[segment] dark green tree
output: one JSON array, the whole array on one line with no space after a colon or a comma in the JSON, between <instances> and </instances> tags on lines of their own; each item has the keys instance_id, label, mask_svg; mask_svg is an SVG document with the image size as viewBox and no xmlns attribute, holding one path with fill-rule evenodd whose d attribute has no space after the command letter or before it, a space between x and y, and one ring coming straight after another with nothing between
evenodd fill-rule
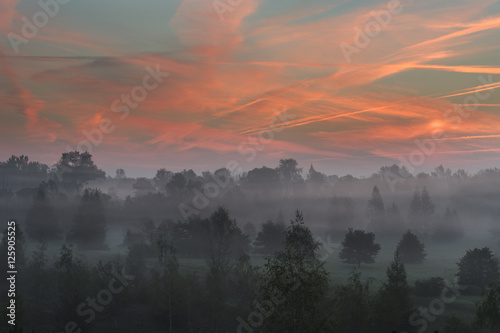
<instances>
[{"instance_id":1,"label":"dark green tree","mask_svg":"<svg viewBox=\"0 0 500 333\"><path fill-rule=\"evenodd\" d=\"M494 256L492 252L488 247L481 248L483 249L475 248L472 250L467 250L466 254L462 257L458 263L459 272L457 274L459 285L471 285L483 288L487 287L491 283L498 283L500 277L498 260Z\"/></svg>"},{"instance_id":2,"label":"dark green tree","mask_svg":"<svg viewBox=\"0 0 500 333\"><path fill-rule=\"evenodd\" d=\"M331 314L330 318L332 331L340 333L360 333L371 332L373 324L372 321L372 302L369 289L372 282L371 277L363 283L361 280L361 273L353 269L350 274L348 281L345 285L340 285L335 289L333 297L333 303L331 306Z\"/></svg>"},{"instance_id":3,"label":"dark green tree","mask_svg":"<svg viewBox=\"0 0 500 333\"><path fill-rule=\"evenodd\" d=\"M282 223L275 223L269 220L262 225L262 230L258 232L257 237L254 244L258 253L272 254L281 249L285 238L286 226Z\"/></svg>"},{"instance_id":4,"label":"dark green tree","mask_svg":"<svg viewBox=\"0 0 500 333\"><path fill-rule=\"evenodd\" d=\"M307 176L307 180L312 183L320 185L326 182L327 178L328 177L324 174L315 170L312 164L311 165Z\"/></svg>"},{"instance_id":5,"label":"dark green tree","mask_svg":"<svg viewBox=\"0 0 500 333\"><path fill-rule=\"evenodd\" d=\"M412 222L420 218L422 214L422 201L421 196L418 190L419 189L416 189L411 200L410 205L408 217Z\"/></svg>"},{"instance_id":6,"label":"dark green tree","mask_svg":"<svg viewBox=\"0 0 500 333\"><path fill-rule=\"evenodd\" d=\"M220 206L210 217L205 223L208 239L208 262L209 270L206 279L210 305L210 313L211 330L217 332L220 328L222 318L226 310L225 301L227 297L227 279L230 272L236 263L239 255L248 250L249 242L248 236L242 233L235 220L231 218L228 211Z\"/></svg>"},{"instance_id":7,"label":"dark green tree","mask_svg":"<svg viewBox=\"0 0 500 333\"><path fill-rule=\"evenodd\" d=\"M176 256L176 251L171 242L165 237L162 235L157 238L156 245L158 249L159 272L154 270L153 274L153 278L156 282L155 285L158 288L154 291L157 302L157 308L161 309L161 317L163 318L168 317L168 332L173 332L173 317L175 312L176 312L174 307L181 297L175 292L179 290L179 265Z\"/></svg>"},{"instance_id":8,"label":"dark green tree","mask_svg":"<svg viewBox=\"0 0 500 333\"><path fill-rule=\"evenodd\" d=\"M26 230L30 238L39 242L57 240L61 238L61 230L58 221L58 217L55 213L53 206L51 204L49 196L45 182L44 181L39 187L33 199L32 205L27 212L26 217Z\"/></svg>"},{"instance_id":9,"label":"dark green tree","mask_svg":"<svg viewBox=\"0 0 500 333\"><path fill-rule=\"evenodd\" d=\"M489 290L485 297L482 301L478 302L477 306L476 323L479 328L483 329L487 329L495 332L500 329L500 284L496 284Z\"/></svg>"},{"instance_id":10,"label":"dark green tree","mask_svg":"<svg viewBox=\"0 0 500 333\"><path fill-rule=\"evenodd\" d=\"M357 264L359 268L362 263L375 263L375 257L381 248L379 244L375 243L375 234L371 232L366 232L362 230L354 230L349 228L342 243L342 248L339 257L344 263Z\"/></svg>"},{"instance_id":11,"label":"dark green tree","mask_svg":"<svg viewBox=\"0 0 500 333\"><path fill-rule=\"evenodd\" d=\"M377 186L373 187L371 199L368 201L367 214L370 220L370 227L376 232L385 232L386 229L385 210L383 199Z\"/></svg>"},{"instance_id":12,"label":"dark green tree","mask_svg":"<svg viewBox=\"0 0 500 333\"><path fill-rule=\"evenodd\" d=\"M73 227L67 236L67 241L76 243L81 249L104 249L107 229L106 224L105 208L101 198L101 192L97 189L86 189L81 197L80 204L75 215Z\"/></svg>"},{"instance_id":13,"label":"dark green tree","mask_svg":"<svg viewBox=\"0 0 500 333\"><path fill-rule=\"evenodd\" d=\"M273 302L272 313L266 320L264 326L268 332L319 332L325 330L325 322L320 315L319 306L320 302L324 297L328 287L328 274L324 267L324 262L319 261L317 252L319 245L314 239L310 230L305 226L301 211L296 211L295 219L291 221L287 231L283 251L277 252L274 258L268 260L264 267L263 280L261 287L262 302Z\"/></svg>"},{"instance_id":14,"label":"dark green tree","mask_svg":"<svg viewBox=\"0 0 500 333\"><path fill-rule=\"evenodd\" d=\"M397 250L393 261L387 269L386 272L387 279L379 290L374 306L375 312L375 321L376 329L372 331L378 332L407 331L411 330L408 319L413 311L413 306L410 297L410 289L407 282L407 275L405 266L400 259Z\"/></svg>"},{"instance_id":15,"label":"dark green tree","mask_svg":"<svg viewBox=\"0 0 500 333\"><path fill-rule=\"evenodd\" d=\"M101 170L95 165L91 154L87 152L81 153L77 151L72 151L74 152L63 153L60 159L56 164L53 171L55 180L60 182L66 190L79 192L81 189L87 182L105 177L105 172Z\"/></svg>"},{"instance_id":16,"label":"dark green tree","mask_svg":"<svg viewBox=\"0 0 500 333\"><path fill-rule=\"evenodd\" d=\"M56 312L56 322L63 327L69 318L74 318L80 326L84 326L83 318L76 319L74 315L76 307L89 296L91 284L89 284L90 276L90 272L86 264L80 259L74 256L71 249L64 245L61 249L60 255L54 266L55 267L57 291L56 296L58 300L57 304L58 308Z\"/></svg>"},{"instance_id":17,"label":"dark green tree","mask_svg":"<svg viewBox=\"0 0 500 333\"><path fill-rule=\"evenodd\" d=\"M289 195L293 194L298 185L303 182L302 173L302 168L298 168L298 162L294 159L282 159L279 161L279 165L276 170L281 181L283 188L283 192L285 195Z\"/></svg>"},{"instance_id":18,"label":"dark green tree","mask_svg":"<svg viewBox=\"0 0 500 333\"><path fill-rule=\"evenodd\" d=\"M430 219L433 215L435 210L435 206L431 199L426 187L423 187L422 193L421 196L421 208L422 214L425 219Z\"/></svg>"},{"instance_id":19,"label":"dark green tree","mask_svg":"<svg viewBox=\"0 0 500 333\"><path fill-rule=\"evenodd\" d=\"M397 246L397 250L400 256L401 261L406 264L415 264L422 263L426 257L425 248L424 244L419 240L416 234L409 230L403 235L403 236Z\"/></svg>"}]
</instances>

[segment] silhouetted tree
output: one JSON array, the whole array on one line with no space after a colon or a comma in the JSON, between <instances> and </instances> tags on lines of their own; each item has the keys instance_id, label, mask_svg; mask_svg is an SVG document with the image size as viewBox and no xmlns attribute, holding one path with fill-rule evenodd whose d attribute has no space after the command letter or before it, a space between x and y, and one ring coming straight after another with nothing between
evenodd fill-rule
<instances>
[{"instance_id":1,"label":"silhouetted tree","mask_svg":"<svg viewBox=\"0 0 500 333\"><path fill-rule=\"evenodd\" d=\"M83 327L83 318L78 318L78 321L74 316L75 310L80 303L88 297L90 284L89 286L90 271L84 262L80 259L75 257L72 250L64 245L61 249L60 255L55 263L57 292L58 302L57 301L58 310L56 313L56 318L60 325L65 325L69 318L74 318Z\"/></svg>"},{"instance_id":2,"label":"silhouetted tree","mask_svg":"<svg viewBox=\"0 0 500 333\"><path fill-rule=\"evenodd\" d=\"M227 296L226 283L227 276L236 263L239 254L248 250L249 243L248 236L244 235L234 219L231 219L229 213L226 209L219 207L210 217L206 222L207 233L209 243L208 254L208 259L209 271L206 278L210 302L211 320L212 329L216 332L219 328L221 318L225 310L225 306L224 302Z\"/></svg>"},{"instance_id":3,"label":"silhouetted tree","mask_svg":"<svg viewBox=\"0 0 500 333\"><path fill-rule=\"evenodd\" d=\"M311 184L321 185L325 183L327 178L328 177L324 174L315 170L312 164L311 163L307 177L308 182L313 183Z\"/></svg>"},{"instance_id":4,"label":"silhouetted tree","mask_svg":"<svg viewBox=\"0 0 500 333\"><path fill-rule=\"evenodd\" d=\"M54 209L46 192L46 184L42 183L39 187L36 194L33 198L33 202L26 215L26 224L27 228L26 230L30 238L36 241L49 241L56 240L61 238L61 230L58 221L58 217L55 213Z\"/></svg>"},{"instance_id":5,"label":"silhouetted tree","mask_svg":"<svg viewBox=\"0 0 500 333\"><path fill-rule=\"evenodd\" d=\"M278 171L274 169L266 167L256 168L249 171L241 180L242 185L245 189L257 192L269 192L273 190L277 190L279 188L280 182Z\"/></svg>"},{"instance_id":6,"label":"silhouetted tree","mask_svg":"<svg viewBox=\"0 0 500 333\"><path fill-rule=\"evenodd\" d=\"M126 178L126 174L124 170L125 169L120 168L118 169L116 169L115 178L118 179L124 179Z\"/></svg>"},{"instance_id":7,"label":"silhouetted tree","mask_svg":"<svg viewBox=\"0 0 500 333\"><path fill-rule=\"evenodd\" d=\"M413 306L410 297L410 289L407 282L407 277L406 268L399 258L397 250L393 261L387 269L386 272L387 279L384 283L379 291L374 305L375 315L376 332L409 331L411 328L408 319L412 311Z\"/></svg>"},{"instance_id":8,"label":"silhouetted tree","mask_svg":"<svg viewBox=\"0 0 500 333\"><path fill-rule=\"evenodd\" d=\"M105 241L107 228L106 223L105 209L101 197L101 192L97 189L86 189L82 197L74 219L74 223L72 228L67 237L67 241L74 242L83 249L101 249L105 248Z\"/></svg>"},{"instance_id":9,"label":"silhouetted tree","mask_svg":"<svg viewBox=\"0 0 500 333\"><path fill-rule=\"evenodd\" d=\"M319 196L324 195L325 186L327 185L327 176L324 174L315 170L312 164L311 163L307 176L307 181L309 189L309 195L314 196Z\"/></svg>"},{"instance_id":10,"label":"silhouetted tree","mask_svg":"<svg viewBox=\"0 0 500 333\"><path fill-rule=\"evenodd\" d=\"M153 183L158 192L165 192L166 190L166 186L172 177L173 177L174 173L163 168L162 168L158 170L157 171L155 176L153 179Z\"/></svg>"},{"instance_id":11,"label":"silhouetted tree","mask_svg":"<svg viewBox=\"0 0 500 333\"><path fill-rule=\"evenodd\" d=\"M466 254L463 256L457 264L460 271L456 274L458 277L458 281L460 285L473 285L481 288L485 288L491 283L498 283L500 277L498 260L494 257L492 251L487 247L481 248L483 249L475 248L472 250L467 250Z\"/></svg>"},{"instance_id":12,"label":"silhouetted tree","mask_svg":"<svg viewBox=\"0 0 500 333\"><path fill-rule=\"evenodd\" d=\"M486 329L497 332L500 328L500 285L496 284L489 290L485 297L482 301L478 302L477 307L476 322L478 327L482 329Z\"/></svg>"},{"instance_id":13,"label":"silhouetted tree","mask_svg":"<svg viewBox=\"0 0 500 333\"><path fill-rule=\"evenodd\" d=\"M49 166L38 162L30 162L28 156L23 155L19 156L12 155L6 162L0 162L0 193L7 194L9 190L12 192L22 188L36 187L41 182L47 180Z\"/></svg>"},{"instance_id":14,"label":"silhouetted tree","mask_svg":"<svg viewBox=\"0 0 500 333\"><path fill-rule=\"evenodd\" d=\"M81 153L77 151L72 151L74 152L63 153L60 159L55 166L54 175L55 179L63 184L63 187L67 190L79 192L82 187L88 182L94 180L105 177L105 172L97 168L92 159L92 155L87 152Z\"/></svg>"},{"instance_id":15,"label":"silhouetted tree","mask_svg":"<svg viewBox=\"0 0 500 333\"><path fill-rule=\"evenodd\" d=\"M434 177L441 178L447 178L451 177L451 171L449 168L445 169L444 169L443 165L439 165L441 166L436 167L432 173L431 171L431 175Z\"/></svg>"},{"instance_id":16,"label":"silhouetted tree","mask_svg":"<svg viewBox=\"0 0 500 333\"><path fill-rule=\"evenodd\" d=\"M429 219L434 214L435 206L431 199L427 190L425 186L422 191L421 198L421 208L422 214L425 219Z\"/></svg>"},{"instance_id":17,"label":"silhouetted tree","mask_svg":"<svg viewBox=\"0 0 500 333\"><path fill-rule=\"evenodd\" d=\"M434 213L435 207L432 201L426 188L424 187L421 193L416 190L410 204L409 219L412 224L412 228L418 231L424 237L428 236L432 217Z\"/></svg>"},{"instance_id":18,"label":"silhouetted tree","mask_svg":"<svg viewBox=\"0 0 500 333\"><path fill-rule=\"evenodd\" d=\"M298 168L298 162L294 159L281 159L279 162L279 166L277 167L277 171L283 187L283 191L285 195L293 194L295 189L297 185L303 182L302 173L302 168Z\"/></svg>"},{"instance_id":19,"label":"silhouetted tree","mask_svg":"<svg viewBox=\"0 0 500 333\"><path fill-rule=\"evenodd\" d=\"M369 289L373 279L369 278L364 284L361 280L361 274L354 269L351 272L347 283L339 286L335 289L333 297L333 303L331 307L331 315L330 319L333 332L346 333L363 333L373 331L372 314L372 302Z\"/></svg>"},{"instance_id":20,"label":"silhouetted tree","mask_svg":"<svg viewBox=\"0 0 500 333\"><path fill-rule=\"evenodd\" d=\"M295 219L291 221L286 234L284 250L277 253L274 258L268 260L264 268L264 280L261 287L262 298L261 302L274 302L272 314L267 319L264 326L268 332L319 332L325 328L325 323L320 315L319 304L326 292L328 284L328 274L324 267L324 262L319 261L317 252L319 244L314 241L311 231L305 226L301 211L296 211Z\"/></svg>"},{"instance_id":21,"label":"silhouetted tree","mask_svg":"<svg viewBox=\"0 0 500 333\"><path fill-rule=\"evenodd\" d=\"M136 197L143 196L147 194L156 192L155 188L150 180L144 177L139 177L141 178L137 178L137 179L133 185L133 189L135 190L135 195Z\"/></svg>"},{"instance_id":22,"label":"silhouetted tree","mask_svg":"<svg viewBox=\"0 0 500 333\"><path fill-rule=\"evenodd\" d=\"M273 254L282 248L282 245L285 238L286 226L282 223L274 223L270 220L262 225L262 230L258 232L257 237L254 243L256 248L256 252L268 254Z\"/></svg>"},{"instance_id":23,"label":"silhouetted tree","mask_svg":"<svg viewBox=\"0 0 500 333\"><path fill-rule=\"evenodd\" d=\"M176 286L179 285L179 274L178 270L179 266L176 256L176 252L174 247L170 241L162 235L157 240L156 244L159 254L158 261L159 259L159 272L154 272L154 278L157 280L155 285L159 287L155 292L156 297L158 297L158 302L157 306L168 314L168 322L169 332L173 332L173 323L174 303L178 302L181 297L175 297Z\"/></svg>"},{"instance_id":24,"label":"silhouetted tree","mask_svg":"<svg viewBox=\"0 0 500 333\"><path fill-rule=\"evenodd\" d=\"M400 256L401 263L410 264L415 264L422 263L426 257L425 248L424 244L418 239L417 235L412 232L413 231L408 230L403 236L397 246L397 250Z\"/></svg>"},{"instance_id":25,"label":"silhouetted tree","mask_svg":"<svg viewBox=\"0 0 500 333\"><path fill-rule=\"evenodd\" d=\"M368 203L367 212L370 219L370 225L372 229L376 232L384 232L386 228L385 222L385 210L383 200L379 190L377 186L374 186L372 193L372 196Z\"/></svg>"},{"instance_id":26,"label":"silhouetted tree","mask_svg":"<svg viewBox=\"0 0 500 333\"><path fill-rule=\"evenodd\" d=\"M438 220L434 228L433 236L433 240L443 242L441 241L450 242L455 241L463 236L464 231L463 226L459 218L456 210L451 210L447 208L443 217Z\"/></svg>"},{"instance_id":27,"label":"silhouetted tree","mask_svg":"<svg viewBox=\"0 0 500 333\"><path fill-rule=\"evenodd\" d=\"M251 264L250 257L248 254L242 252L238 258L235 266L230 275L230 282L232 294L235 302L238 306L238 312L249 312L253 301L257 295L260 279L259 267Z\"/></svg>"},{"instance_id":28,"label":"silhouetted tree","mask_svg":"<svg viewBox=\"0 0 500 333\"><path fill-rule=\"evenodd\" d=\"M375 263L375 257L378 253L380 249L380 245L375 242L375 234L371 232L366 233L364 230L354 230L349 228L342 243L342 248L339 257L344 263L357 264L359 268L362 263Z\"/></svg>"},{"instance_id":29,"label":"silhouetted tree","mask_svg":"<svg viewBox=\"0 0 500 333\"><path fill-rule=\"evenodd\" d=\"M166 190L168 194L173 195L178 195L176 196L182 195L182 194L185 189L187 184L187 180L185 176L181 173L175 173L170 179L168 182L166 186Z\"/></svg>"}]
</instances>

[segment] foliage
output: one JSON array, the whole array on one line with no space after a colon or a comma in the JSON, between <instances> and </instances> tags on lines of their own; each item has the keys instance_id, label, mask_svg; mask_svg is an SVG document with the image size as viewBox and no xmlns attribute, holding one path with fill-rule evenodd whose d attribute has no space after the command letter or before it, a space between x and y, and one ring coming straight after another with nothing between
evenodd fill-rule
<instances>
[{"instance_id":1,"label":"foliage","mask_svg":"<svg viewBox=\"0 0 500 333\"><path fill-rule=\"evenodd\" d=\"M51 204L49 196L51 190L46 188L46 183L41 183L36 194L33 198L33 202L26 215L26 224L27 228L26 230L29 236L34 240L39 242L42 241L49 241L61 239L61 230L59 226L58 219L53 206Z\"/></svg>"},{"instance_id":2,"label":"foliage","mask_svg":"<svg viewBox=\"0 0 500 333\"><path fill-rule=\"evenodd\" d=\"M72 228L67 237L67 241L76 243L81 249L101 249L105 248L106 230L107 232L105 210L104 205L101 199L101 192L97 189L86 189L82 197L76 214L74 217L74 223Z\"/></svg>"},{"instance_id":3,"label":"foliage","mask_svg":"<svg viewBox=\"0 0 500 333\"><path fill-rule=\"evenodd\" d=\"M403 236L397 246L397 250L400 256L401 262L408 264L415 264L422 263L426 257L425 248L424 244L419 240L417 235L412 232L413 231L408 230Z\"/></svg>"},{"instance_id":4,"label":"foliage","mask_svg":"<svg viewBox=\"0 0 500 333\"><path fill-rule=\"evenodd\" d=\"M371 232L366 232L362 230L354 230L349 228L342 243L342 248L339 257L344 263L354 264L358 264L358 268L363 263L375 263L375 257L378 253L380 249L380 245L375 242L375 234Z\"/></svg>"},{"instance_id":5,"label":"foliage","mask_svg":"<svg viewBox=\"0 0 500 333\"><path fill-rule=\"evenodd\" d=\"M440 297L441 293L445 287L444 279L441 277L432 277L425 279L418 279L415 281L414 294L421 297Z\"/></svg>"},{"instance_id":6,"label":"foliage","mask_svg":"<svg viewBox=\"0 0 500 333\"><path fill-rule=\"evenodd\" d=\"M477 326L484 329L495 330L500 330L500 284L496 284L491 287L487 293L485 298L477 304L477 309L476 322Z\"/></svg>"},{"instance_id":7,"label":"foliage","mask_svg":"<svg viewBox=\"0 0 500 333\"><path fill-rule=\"evenodd\" d=\"M265 326L268 332L318 332L324 328L325 323L319 314L318 306L327 289L328 281L328 274L324 267L324 263L319 260L316 252L319 245L313 238L310 230L304 225L302 212L296 211L295 219L291 221L286 234L284 250L279 252L265 264L263 275L263 282L261 286L262 301L274 302L272 314L267 320Z\"/></svg>"},{"instance_id":8,"label":"foliage","mask_svg":"<svg viewBox=\"0 0 500 333\"><path fill-rule=\"evenodd\" d=\"M66 190L79 192L80 190L87 182L105 177L105 173L97 167L92 159L92 155L90 153L86 152L81 153L77 151L73 151L71 152L63 153L59 161L56 163L54 172L56 180L61 182L63 186Z\"/></svg>"},{"instance_id":9,"label":"foliage","mask_svg":"<svg viewBox=\"0 0 500 333\"><path fill-rule=\"evenodd\" d=\"M269 220L262 225L262 230L258 232L256 240L254 241L254 245L256 248L256 252L260 253L269 254L273 254L282 248L282 244L285 238L286 226L282 223L275 223Z\"/></svg>"},{"instance_id":10,"label":"foliage","mask_svg":"<svg viewBox=\"0 0 500 333\"><path fill-rule=\"evenodd\" d=\"M457 264L459 269L457 274L459 284L464 285L471 285L483 288L487 287L491 283L497 283L500 277L498 260L494 257L492 251L487 247L481 248L483 249L475 248L472 250L467 250L466 254L463 256Z\"/></svg>"},{"instance_id":11,"label":"foliage","mask_svg":"<svg viewBox=\"0 0 500 333\"><path fill-rule=\"evenodd\" d=\"M331 310L331 326L334 332L345 333L362 333L372 331L373 320L372 315L372 309L373 305L370 295L370 286L373 280L369 278L364 284L361 280L361 273L354 268L351 272L347 283L336 288L333 295L333 303L330 308Z\"/></svg>"},{"instance_id":12,"label":"foliage","mask_svg":"<svg viewBox=\"0 0 500 333\"><path fill-rule=\"evenodd\" d=\"M412 311L412 303L410 297L410 289L407 282L407 276L406 269L399 257L399 253L396 251L393 261L387 269L386 272L387 279L379 290L374 306L375 312L375 323L377 327L375 331L380 332L390 332L394 330L399 331L410 331L408 319Z\"/></svg>"}]
</instances>

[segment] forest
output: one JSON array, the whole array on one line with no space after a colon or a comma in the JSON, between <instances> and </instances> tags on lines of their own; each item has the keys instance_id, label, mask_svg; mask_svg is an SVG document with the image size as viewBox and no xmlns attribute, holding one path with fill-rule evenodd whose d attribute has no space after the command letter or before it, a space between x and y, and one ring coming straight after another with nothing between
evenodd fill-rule
<instances>
[{"instance_id":1,"label":"forest","mask_svg":"<svg viewBox=\"0 0 500 333\"><path fill-rule=\"evenodd\" d=\"M214 171L196 172L190 169L171 171L161 167L153 177L128 177L124 169L118 168L114 175L105 174L87 151L62 153L58 163L49 166L22 155L0 162L0 216L5 229L0 247L2 267L0 293L5 296L9 290L7 260L9 249L7 222L15 221L15 261L17 266L15 330L3 319L2 332L281 332L329 332L350 333L373 332L442 332L447 333L498 332L500 328L500 276L498 252L500 248L500 168L486 169L473 173L438 166L428 173L413 174L399 165L385 166L367 177L323 173L292 158L279 160L275 166L263 166L246 172L226 166ZM9 318L8 299L2 301L2 317Z\"/></svg>"}]
</instances>

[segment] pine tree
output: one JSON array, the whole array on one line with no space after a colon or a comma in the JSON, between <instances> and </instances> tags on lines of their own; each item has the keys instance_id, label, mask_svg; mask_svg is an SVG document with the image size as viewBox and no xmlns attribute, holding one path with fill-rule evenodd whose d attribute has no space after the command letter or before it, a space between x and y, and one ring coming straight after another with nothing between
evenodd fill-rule
<instances>
[{"instance_id":1,"label":"pine tree","mask_svg":"<svg viewBox=\"0 0 500 333\"><path fill-rule=\"evenodd\" d=\"M424 244L418 239L417 235L412 232L409 229L403 236L401 240L397 246L397 250L403 263L410 264L422 263L426 256Z\"/></svg>"},{"instance_id":2,"label":"pine tree","mask_svg":"<svg viewBox=\"0 0 500 333\"><path fill-rule=\"evenodd\" d=\"M375 301L375 323L377 327L375 331L379 332L406 331L410 330L408 319L412 311L413 306L410 297L410 289L407 282L407 277L406 268L399 258L399 254L396 250L394 259L386 271L387 280L382 286Z\"/></svg>"},{"instance_id":3,"label":"pine tree","mask_svg":"<svg viewBox=\"0 0 500 333\"><path fill-rule=\"evenodd\" d=\"M427 190L425 186L422 191L421 198L421 212L424 218L428 219L433 216L435 208L435 206L431 199Z\"/></svg>"},{"instance_id":4,"label":"pine tree","mask_svg":"<svg viewBox=\"0 0 500 333\"><path fill-rule=\"evenodd\" d=\"M372 229L376 232L385 232L387 228L386 224L384 203L381 195L379 190L377 186L374 186L371 199L369 200L367 209L367 213L370 219L370 225Z\"/></svg>"}]
</instances>

